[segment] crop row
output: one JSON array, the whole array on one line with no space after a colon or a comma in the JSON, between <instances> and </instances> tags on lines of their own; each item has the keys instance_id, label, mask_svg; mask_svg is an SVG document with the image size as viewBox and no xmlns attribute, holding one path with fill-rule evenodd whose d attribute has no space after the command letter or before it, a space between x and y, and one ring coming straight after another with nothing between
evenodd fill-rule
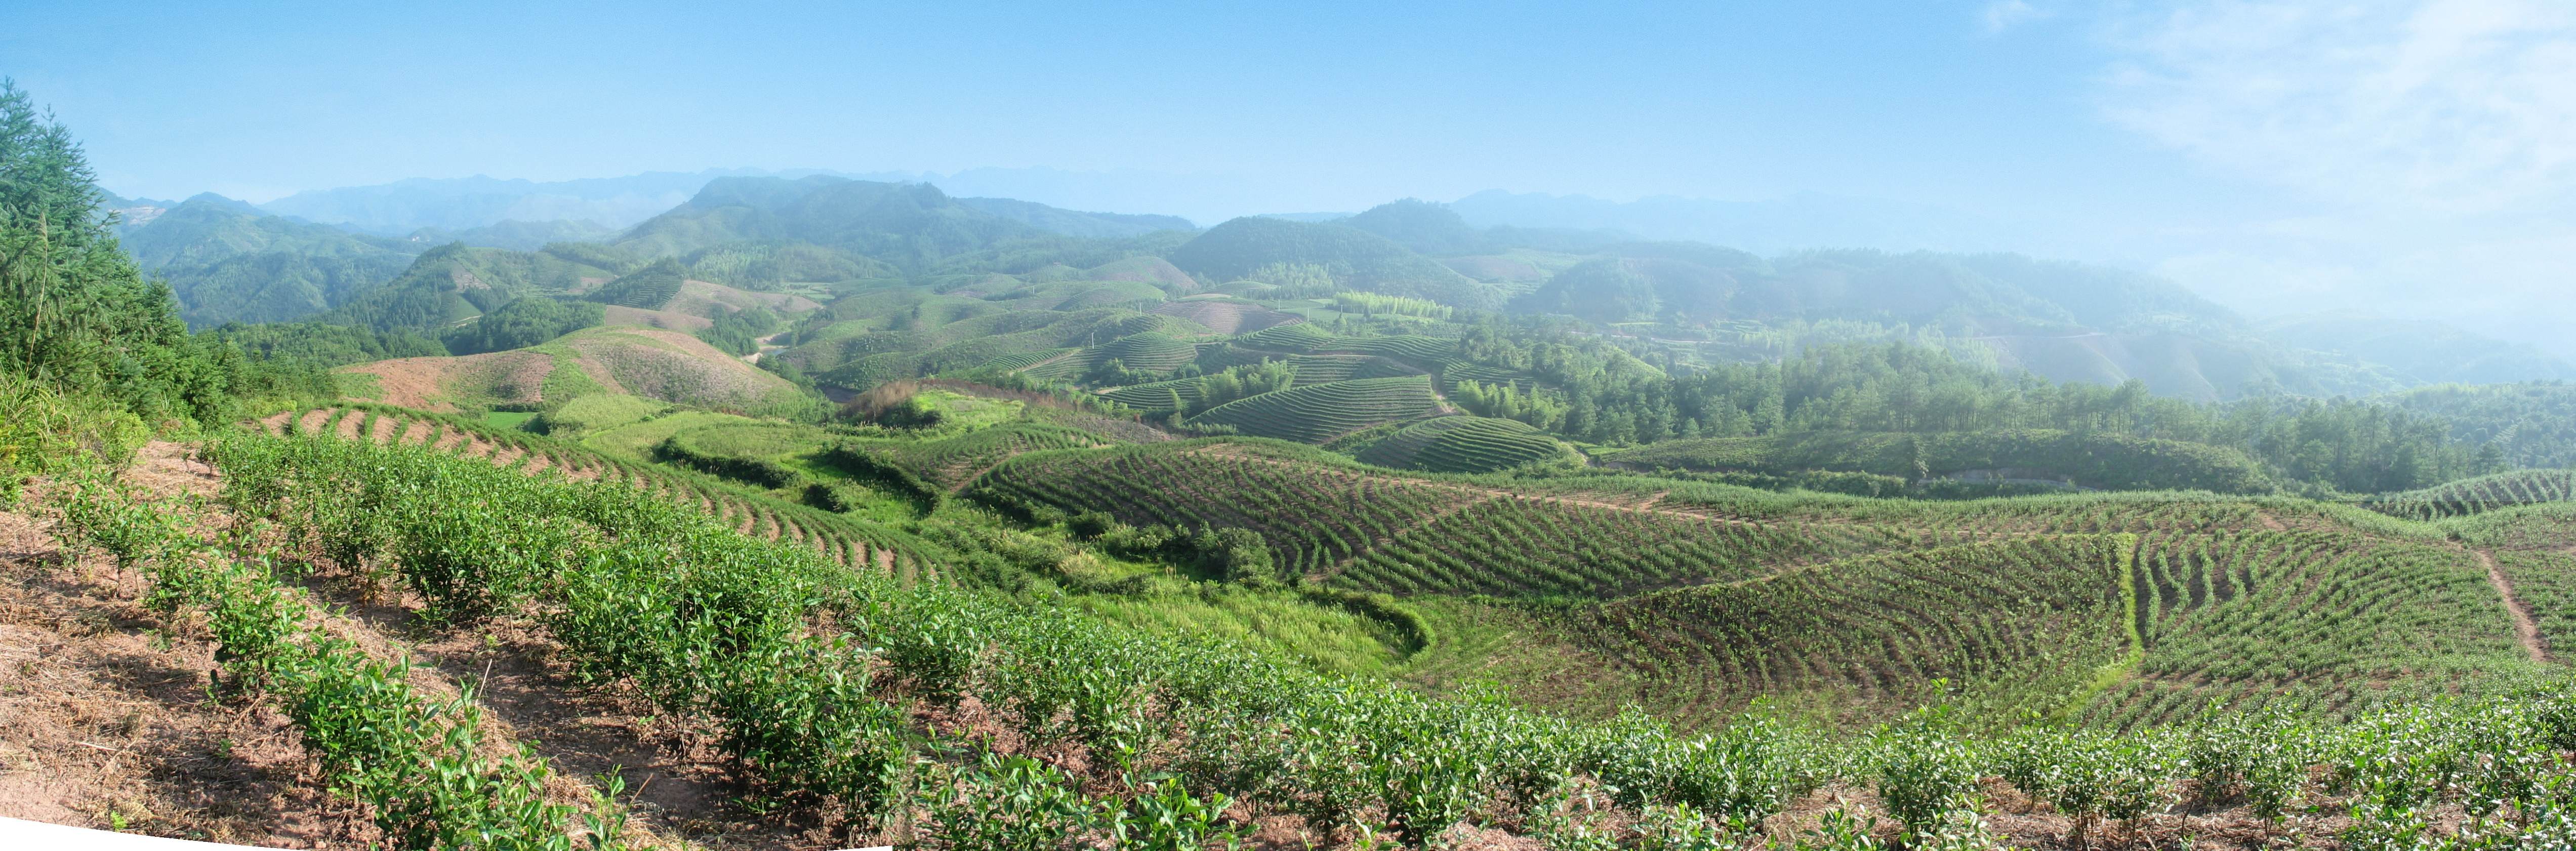
<instances>
[{"instance_id":1,"label":"crop row","mask_svg":"<svg viewBox=\"0 0 2576 851\"><path fill-rule=\"evenodd\" d=\"M1741 578L1766 565L1882 547L1926 545L1900 531L1872 526L1755 523L1679 512L1643 511L1561 498L1517 496L1416 478L1310 465L1263 456L1260 446L1200 443L1030 456L998 465L973 485L973 493L991 501L1077 513L1104 510L1126 524L1251 529L1260 533L1291 575L1334 576L1336 585L1398 593L1534 593L1593 596L1686 582Z\"/></svg>"},{"instance_id":2,"label":"crop row","mask_svg":"<svg viewBox=\"0 0 2576 851\"><path fill-rule=\"evenodd\" d=\"M2054 711L2071 699L2099 667L2129 647L2119 577L2129 553L2130 536L2053 536L1867 556L1786 570L1771 576L1661 591L1606 603L1574 614L1576 631L1612 658L1647 667L1656 677L1692 682L1703 711L1740 708L1765 695L1830 695L1839 702L1898 704L1922 699L1938 680L1948 680L1969 698L1982 700L1986 719L2011 719L2031 710Z\"/></svg>"},{"instance_id":3,"label":"crop row","mask_svg":"<svg viewBox=\"0 0 2576 851\"><path fill-rule=\"evenodd\" d=\"M1198 403L1205 385L1198 379L1190 378L1124 386L1101 391L1101 395L1128 407L1144 410L1169 410L1175 408L1175 403L1186 405Z\"/></svg>"},{"instance_id":4,"label":"crop row","mask_svg":"<svg viewBox=\"0 0 2576 851\"><path fill-rule=\"evenodd\" d=\"M1559 442L1518 421L1468 416L1437 417L1407 426L1369 447L1357 457L1364 462L1385 467L1456 473L1487 473L1554 457L1562 452Z\"/></svg>"},{"instance_id":5,"label":"crop row","mask_svg":"<svg viewBox=\"0 0 2576 851\"><path fill-rule=\"evenodd\" d=\"M2087 722L2119 728L2164 723L2196 713L2211 702L2350 714L2384 703L2501 682L2532 669L2528 655L2516 646L2507 608L2472 555L2450 547L2323 532L2276 532L2255 530L2212 535L2150 534L2139 553L2138 626L2145 645L2136 680L2102 696L2086 709Z\"/></svg>"},{"instance_id":6,"label":"crop row","mask_svg":"<svg viewBox=\"0 0 2576 851\"><path fill-rule=\"evenodd\" d=\"M637 688L672 714L705 718L758 791L819 795L860 819L905 809L933 848L1060 848L1117 834L1120 847L1195 848L1230 828L1214 815L1234 799L1326 827L1367 819L1417 847L1458 820L1513 824L1543 834L1563 826L1543 817L1569 788L1600 789L1653 833L1711 829L1703 814L1758 820L1808 788L1834 779L1873 789L1880 806L1918 834L1979 828L1959 812L1994 775L2078 818L2131 819L2180 800L2188 789L2353 813L2344 841L2357 847L2401 846L2428 832L2432 807L2464 807L2479 830L2543 843L2576 825L2549 791L2573 780L2557 751L2576 746L2576 707L2559 697L2415 706L2341 726L2225 715L2168 730L2123 735L2040 727L1991 741L1960 736L1957 720L1928 709L1852 742L1809 737L1757 713L1705 736L1684 736L1639 715L1588 725L1511 708L1498 698L1430 698L1384 684L1327 678L1219 643L1147 637L1009 596L844 571L805 549L746 537L625 487L517 474L481 461L411 447L243 436L211 450L234 505L321 537L315 547L388 567L433 604L458 614L520 610L542 620L579 673ZM1639 597L1601 616L1651 638L1728 656L1741 676L1790 683L1841 681L1875 689L1938 673L1990 679L2020 670L2083 669L2083 636L2120 633L2123 541L2062 538L1975 545L1841 562L1738 587L1710 586ZM999 733L978 742L950 741L913 726L901 708L917 701L961 706L971 697ZM1053 766L985 750L1014 741L1075 755ZM1795 661L1801 646L1833 659L1875 659L1847 672ZM1944 612L2052 612L2047 618L1943 618Z\"/></svg>"},{"instance_id":7,"label":"crop row","mask_svg":"<svg viewBox=\"0 0 2576 851\"><path fill-rule=\"evenodd\" d=\"M1163 525L1188 530L1203 528L1247 528L1260 532L1292 575L1318 574L1410 529L1429 516L1486 496L1392 477L1316 471L1198 451L1176 451L1155 447L1136 447L1077 454L1052 454L1011 461L994 468L974 485L986 499L1014 504L1051 507L1070 513L1105 510L1128 525Z\"/></svg>"},{"instance_id":8,"label":"crop row","mask_svg":"<svg viewBox=\"0 0 2576 851\"><path fill-rule=\"evenodd\" d=\"M1399 534L1352 561L1332 580L1338 585L1403 594L1450 593L1600 597L1686 582L1729 581L1753 577L1767 565L1816 554L1819 547L1796 529L1599 506L1561 500L1513 496L1484 498Z\"/></svg>"},{"instance_id":9,"label":"crop row","mask_svg":"<svg viewBox=\"0 0 2576 851\"><path fill-rule=\"evenodd\" d=\"M769 497L716 477L663 466L630 462L531 433L494 427L477 421L389 406L348 403L337 406L293 412L279 420L278 430L285 434L327 434L385 444L418 445L481 458L529 474L553 473L575 478L617 483L706 513L740 532L809 546L844 564L902 571L916 571L936 548L905 533Z\"/></svg>"},{"instance_id":10,"label":"crop row","mask_svg":"<svg viewBox=\"0 0 2576 851\"><path fill-rule=\"evenodd\" d=\"M1410 376L1342 381L1271 392L1223 404L1191 420L1195 423L1231 425L1244 434L1317 444L1369 426L1435 413L1439 404L1426 377Z\"/></svg>"},{"instance_id":11,"label":"crop row","mask_svg":"<svg viewBox=\"0 0 2576 851\"><path fill-rule=\"evenodd\" d=\"M200 504L177 509L103 477L80 477L71 482L59 501L59 531L73 550L99 546L124 566L140 567L151 586L146 605L167 617L195 612L234 691L267 697L295 724L331 788L366 803L391 845L402 848L478 848L499 851L571 851L572 809L548 800L545 788L551 770L545 759L525 750L501 756L486 756L481 708L470 685L449 699L424 694L411 683L409 659L375 659L356 643L320 627L321 612L298 591L279 581L267 559L244 559L189 524ZM614 808L603 799L592 816L592 851L619 848ZM244 526L229 537L236 548L257 534Z\"/></svg>"},{"instance_id":12,"label":"crop row","mask_svg":"<svg viewBox=\"0 0 2576 851\"><path fill-rule=\"evenodd\" d=\"M2576 500L2576 469L2528 469L2457 481L2426 489L2379 496L2365 501L2363 506L2394 516L2420 520L2428 520L2468 515L2509 506Z\"/></svg>"},{"instance_id":13,"label":"crop row","mask_svg":"<svg viewBox=\"0 0 2576 851\"><path fill-rule=\"evenodd\" d=\"M720 731L719 744L772 795L821 795L864 824L918 804L913 822L951 848L973 848L990 810L1032 793L1113 815L1075 823L1126 834L1119 847L1194 849L1205 839L1174 814L1222 812L1229 798L1256 796L1330 826L1366 817L1418 845L1455 822L1557 788L1578 773L1616 781L1638 803L1678 803L1757 816L1776 810L1801 782L1788 773L1789 735L1776 724L1753 723L1705 737L1683 737L1657 726L1622 729L1616 738L1493 702L1429 699L1393 687L1327 680L1224 645L1150 637L944 585L905 586L870 574L846 574L810 551L744 536L619 486L526 476L426 449L338 440L240 437L208 452L227 475L226 500L245 513L273 516L314 539L313 548L388 567L451 624L512 610L537 616L581 677L629 686L671 715L705 718ZM1124 790L1097 801L1070 778L997 762L919 770L925 762L968 746L910 726L902 708L913 700L952 705L973 697L1013 738L1093 754L1093 765L1119 765Z\"/></svg>"},{"instance_id":14,"label":"crop row","mask_svg":"<svg viewBox=\"0 0 2576 851\"><path fill-rule=\"evenodd\" d=\"M1557 441L1518 421L1475 417L1436 436L1411 459L1411 468L1437 472L1479 473L1496 471L1557 456L1563 450Z\"/></svg>"},{"instance_id":15,"label":"crop row","mask_svg":"<svg viewBox=\"0 0 2576 851\"><path fill-rule=\"evenodd\" d=\"M866 452L903 467L944 491L955 491L998 463L1024 453L1047 450L1099 446L1105 442L1098 436L1078 429L1035 423L1011 423L977 430L959 436L931 441L908 441L866 446Z\"/></svg>"}]
</instances>

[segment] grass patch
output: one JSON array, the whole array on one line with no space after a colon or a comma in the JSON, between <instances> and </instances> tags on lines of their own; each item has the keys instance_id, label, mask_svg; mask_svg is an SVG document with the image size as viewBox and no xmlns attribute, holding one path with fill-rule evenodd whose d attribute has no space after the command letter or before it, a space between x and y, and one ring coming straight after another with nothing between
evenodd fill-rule
<instances>
[{"instance_id":1,"label":"grass patch","mask_svg":"<svg viewBox=\"0 0 2576 851\"><path fill-rule=\"evenodd\" d=\"M539 415L531 412L504 412L497 411L487 413L481 418L483 422L497 427L511 429L520 429L528 422Z\"/></svg>"},{"instance_id":2,"label":"grass patch","mask_svg":"<svg viewBox=\"0 0 2576 851\"><path fill-rule=\"evenodd\" d=\"M1118 625L1160 633L1209 635L1236 641L1260 650L1301 658L1320 671L1344 675L1379 674L1402 662L1402 638L1391 625L1336 607L1317 606L1289 591L1265 591L1211 583L1192 583L1188 589L1138 596L1111 594L1077 594L1066 601L1073 607Z\"/></svg>"},{"instance_id":3,"label":"grass patch","mask_svg":"<svg viewBox=\"0 0 2576 851\"><path fill-rule=\"evenodd\" d=\"M582 441L583 445L605 453L634 460L650 460L651 447L684 430L704 426L723 424L756 424L761 421L737 415L688 410L592 434Z\"/></svg>"},{"instance_id":4,"label":"grass patch","mask_svg":"<svg viewBox=\"0 0 2576 851\"><path fill-rule=\"evenodd\" d=\"M659 400L623 394L581 396L544 415L547 434L566 439L578 439L581 435L603 431L644 421L670 408L671 404Z\"/></svg>"},{"instance_id":5,"label":"grass patch","mask_svg":"<svg viewBox=\"0 0 2576 851\"><path fill-rule=\"evenodd\" d=\"M340 397L373 400L383 400L384 392L379 383L380 376L374 373L358 372L331 372L330 376Z\"/></svg>"}]
</instances>

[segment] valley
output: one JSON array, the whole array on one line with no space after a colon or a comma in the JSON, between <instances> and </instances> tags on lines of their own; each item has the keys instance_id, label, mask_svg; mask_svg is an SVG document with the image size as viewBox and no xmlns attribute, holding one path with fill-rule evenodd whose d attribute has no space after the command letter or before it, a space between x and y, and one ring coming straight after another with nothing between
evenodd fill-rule
<instances>
[{"instance_id":1,"label":"valley","mask_svg":"<svg viewBox=\"0 0 2576 851\"><path fill-rule=\"evenodd\" d=\"M7 788L43 817L240 843L416 848L924 849L2546 847L2569 836L2570 648L2576 646L2576 395L2560 382L2436 383L2484 372L2406 350L2449 332L2324 315L2261 324L2153 276L2009 255L1822 249L1769 256L1600 231L1470 225L1449 207L1408 199L1325 220L1099 214L835 176L715 176L687 200L624 229L526 223L402 239L300 222L203 197L119 226L88 179L58 174L81 232L8 227L0 353L0 527L10 538L0 698L16 701L4 771L77 779Z\"/></svg>"}]
</instances>

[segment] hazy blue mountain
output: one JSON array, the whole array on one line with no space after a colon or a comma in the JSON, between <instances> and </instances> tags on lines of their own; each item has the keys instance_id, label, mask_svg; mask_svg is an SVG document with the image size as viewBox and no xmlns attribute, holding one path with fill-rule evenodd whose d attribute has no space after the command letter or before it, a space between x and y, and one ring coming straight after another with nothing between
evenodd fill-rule
<instances>
[{"instance_id":1,"label":"hazy blue mountain","mask_svg":"<svg viewBox=\"0 0 2576 851\"><path fill-rule=\"evenodd\" d=\"M390 253L410 256L423 250L404 241L352 233L332 226L291 221L218 196L201 195L174 206L145 225L128 228L120 237L121 244L146 270L207 264L238 255L275 251L311 256L362 256Z\"/></svg>"},{"instance_id":2,"label":"hazy blue mountain","mask_svg":"<svg viewBox=\"0 0 2576 851\"><path fill-rule=\"evenodd\" d=\"M459 241L471 246L494 247L522 251L533 251L549 243L602 241L616 236L621 229L588 220L521 221L513 219L459 231L449 231L437 228L422 228L407 236L408 241L430 246Z\"/></svg>"},{"instance_id":3,"label":"hazy blue mountain","mask_svg":"<svg viewBox=\"0 0 2576 851\"><path fill-rule=\"evenodd\" d=\"M147 270L168 279L186 320L196 328L227 323L288 321L331 309L403 272L426 245L362 234L262 213L244 203L208 194L179 203L138 224L121 227L120 244Z\"/></svg>"},{"instance_id":4,"label":"hazy blue mountain","mask_svg":"<svg viewBox=\"0 0 2576 851\"><path fill-rule=\"evenodd\" d=\"M1459 307L1490 309L1502 306L1506 293L1447 268L1383 236L1343 224L1298 222L1262 217L1243 217L1220 224L1169 253L1168 261L1204 281L1232 281L1282 267L1322 267L1340 287L1430 300Z\"/></svg>"},{"instance_id":5,"label":"hazy blue mountain","mask_svg":"<svg viewBox=\"0 0 2576 851\"><path fill-rule=\"evenodd\" d=\"M1033 202L1004 198L956 198L959 203L1031 225L1050 232L1085 238L1116 238L1136 236L1161 230L1196 231L1195 223L1176 216L1071 211Z\"/></svg>"},{"instance_id":6,"label":"hazy blue mountain","mask_svg":"<svg viewBox=\"0 0 2576 851\"><path fill-rule=\"evenodd\" d=\"M1871 199L1803 193L1772 201L1724 201L1656 195L1631 202L1616 202L1583 196L1486 190L1448 204L1471 225L1621 230L1646 239L1699 241L1767 254L1813 248L1864 247L1895 251L1927 250L1970 251L2028 244L2002 226L1952 209Z\"/></svg>"},{"instance_id":7,"label":"hazy blue mountain","mask_svg":"<svg viewBox=\"0 0 2576 851\"><path fill-rule=\"evenodd\" d=\"M631 176L545 182L478 176L446 179L414 178L386 184L305 191L261 205L268 211L390 236L409 234L423 227L459 232L504 221L593 220L614 228L628 226L680 205L709 182L722 177L755 176L799 177L830 172L808 169L777 171L740 168L684 172L650 172Z\"/></svg>"},{"instance_id":8,"label":"hazy blue mountain","mask_svg":"<svg viewBox=\"0 0 2576 851\"><path fill-rule=\"evenodd\" d=\"M2412 384L2468 383L2477 384L2576 379L2576 365L2532 346L2499 340L2436 321L2395 319L2361 311L2331 311L2275 317L2259 323L2262 333L2281 344L2296 348L2347 354L2395 370Z\"/></svg>"},{"instance_id":9,"label":"hazy blue mountain","mask_svg":"<svg viewBox=\"0 0 2576 851\"><path fill-rule=\"evenodd\" d=\"M750 241L795 241L837 249L909 269L920 269L945 258L987 248L1008 240L1046 237L1051 232L1019 220L990 212L952 198L931 185L852 180L819 175L793 180L771 177L728 177L712 181L687 203L635 226L616 241L617 246L648 256L676 255L727 244Z\"/></svg>"},{"instance_id":10,"label":"hazy blue mountain","mask_svg":"<svg viewBox=\"0 0 2576 851\"><path fill-rule=\"evenodd\" d=\"M1581 254L1619 243L1636 241L1634 237L1617 231L1558 228L1533 228L1503 225L1480 228L1472 226L1448 206L1409 198L1381 205L1334 222L1383 236L1421 254L1437 259L1498 253L1520 248Z\"/></svg>"}]
</instances>

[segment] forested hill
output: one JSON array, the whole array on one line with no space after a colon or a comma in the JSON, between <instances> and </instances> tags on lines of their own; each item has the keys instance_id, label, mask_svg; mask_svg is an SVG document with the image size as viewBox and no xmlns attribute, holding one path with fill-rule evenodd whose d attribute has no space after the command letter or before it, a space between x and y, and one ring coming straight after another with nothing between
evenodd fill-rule
<instances>
[{"instance_id":1,"label":"forested hill","mask_svg":"<svg viewBox=\"0 0 2576 851\"><path fill-rule=\"evenodd\" d=\"M2116 269L2003 254L1814 250L1769 257L1699 243L1639 242L1612 231L1471 226L1448 206L1407 199L1331 222L1242 217L1200 232L1178 217L1079 212L1014 199L952 198L934 186L816 177L719 177L681 205L615 235L583 222L506 222L460 233L420 231L408 239L379 238L257 213L221 198L195 198L123 230L142 265L168 278L191 325L304 320L436 336L525 294L572 298L587 280L615 278L658 258L681 263L683 277L761 291L803 286L820 299L898 282L989 293L1137 258L1163 258L1184 276L1165 296L1183 297L1242 282L1271 300L1330 299L1344 292L1424 301L1447 309L1574 319L1600 333L1652 342L1682 367L1782 359L1812 345L1901 341L1937 348L1991 368L2111 387L2135 378L2156 394L2207 402L2283 394L2319 398L2392 392L2436 382L2550 379L2576 376L2576 365L2436 324L2333 315L2253 322L2170 281ZM1011 280L970 284L966 276L1011 275ZM456 242L466 254L429 251Z\"/></svg>"},{"instance_id":2,"label":"forested hill","mask_svg":"<svg viewBox=\"0 0 2576 851\"><path fill-rule=\"evenodd\" d=\"M815 176L793 181L776 178L725 178L712 181L685 205L639 224L614 242L619 247L649 256L680 254L736 241L793 240L864 255L909 270L923 270L941 260L1010 241L1039 239L1056 233L1087 237L1133 236L1187 221L1169 217L1098 216L1005 199L955 200L929 184L900 184Z\"/></svg>"},{"instance_id":3,"label":"forested hill","mask_svg":"<svg viewBox=\"0 0 2576 851\"><path fill-rule=\"evenodd\" d=\"M167 278L182 309L182 315L192 326L203 327L234 321L258 323L288 321L330 310L402 273L426 245L408 241L353 233L332 226L306 223L254 212L241 203L202 195L161 211L144 223L122 229L121 242L143 268Z\"/></svg>"}]
</instances>

